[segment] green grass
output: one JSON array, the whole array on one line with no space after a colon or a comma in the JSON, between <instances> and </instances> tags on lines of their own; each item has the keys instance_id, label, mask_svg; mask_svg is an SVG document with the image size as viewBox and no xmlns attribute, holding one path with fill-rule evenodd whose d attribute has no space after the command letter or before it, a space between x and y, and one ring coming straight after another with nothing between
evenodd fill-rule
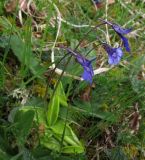
<instances>
[{"instance_id":1,"label":"green grass","mask_svg":"<svg viewBox=\"0 0 145 160\"><path fill-rule=\"evenodd\" d=\"M132 28L133 32L127 35L131 48L131 54L124 51L124 55L119 65L115 66L108 71L94 76L93 83L89 93L89 100L85 101L86 98L82 98L85 91L87 94L89 84L83 81L79 81L75 79L54 73L54 72L48 68L52 65L51 54L54 49L55 62L59 68L70 74L77 76L81 75L83 71L81 66L72 58L63 56L67 53L63 50L57 48L61 45L65 45L75 49L79 41L83 40L81 45L76 50L85 56L93 47L93 50L86 56L90 59L95 56L97 57L96 62L92 64L94 69L101 67L110 67L107 62L107 55L101 46L97 42L96 37L100 37L102 41L106 41L106 27L102 26L98 29L89 33L87 36L83 36L94 26L100 23L99 18L106 19L105 1L102 8L96 11L91 0L65 1L39 1L35 0L36 7L34 12L22 14L23 18L23 24L20 24L20 20L18 16L18 8L16 8L10 13L6 13L4 6L7 1L0 2L0 101L0 160L56 160L60 159L73 160L124 160L137 159L141 160L145 159L144 155L145 147L145 125L144 121L145 107L145 81L144 72L145 58L144 54L145 48L144 44L145 36L144 27L145 23L144 18L144 13L145 3L140 1L129 3L125 1L118 1L108 6L107 19L127 28ZM112 28L108 26L109 37L112 45L117 44L122 45L119 37L113 32ZM60 13L63 20L60 26L60 31L56 18ZM58 31L59 33L55 44L55 41ZM59 61L64 57L62 61Z\"/></svg>"}]
</instances>

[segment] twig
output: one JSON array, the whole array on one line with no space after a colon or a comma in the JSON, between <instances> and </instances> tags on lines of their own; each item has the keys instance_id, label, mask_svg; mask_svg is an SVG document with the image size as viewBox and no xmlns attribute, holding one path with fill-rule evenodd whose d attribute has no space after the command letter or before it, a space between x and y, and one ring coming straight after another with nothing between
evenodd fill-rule
<instances>
[{"instance_id":1,"label":"twig","mask_svg":"<svg viewBox=\"0 0 145 160\"><path fill-rule=\"evenodd\" d=\"M106 29L106 42L107 40L108 44L111 44L110 41L108 29L108 25L106 24L105 23ZM106 0L105 13L105 18L107 22L108 12L108 7L109 3L108 0Z\"/></svg>"},{"instance_id":2,"label":"twig","mask_svg":"<svg viewBox=\"0 0 145 160\"><path fill-rule=\"evenodd\" d=\"M60 32L61 26L61 16L60 12L58 8L55 4L56 3L54 3L50 0L49 0L53 5L56 10L57 14L58 18L59 16L58 21L58 27L56 36L55 40L51 49L52 53L51 51L51 62L53 63L52 66L54 68L55 68L55 64L54 61L55 63L54 52L55 46Z\"/></svg>"},{"instance_id":3,"label":"twig","mask_svg":"<svg viewBox=\"0 0 145 160\"><path fill-rule=\"evenodd\" d=\"M105 72L109 71L109 70L113 68L100 68L95 70L94 71L94 75L95 75Z\"/></svg>"},{"instance_id":4,"label":"twig","mask_svg":"<svg viewBox=\"0 0 145 160\"><path fill-rule=\"evenodd\" d=\"M18 15L21 25L23 25L23 21L22 14L22 10L19 10L18 13Z\"/></svg>"},{"instance_id":5,"label":"twig","mask_svg":"<svg viewBox=\"0 0 145 160\"><path fill-rule=\"evenodd\" d=\"M94 75L100 74L104 72L106 72L112 68L100 68L95 70L94 71ZM84 79L78 76L75 76L70 74L66 72L65 73L64 71L63 76L70 77L77 80L81 81L85 80ZM56 74L61 75L63 71L64 70L62 70L58 68L56 68L55 71ZM52 66L49 68L54 69Z\"/></svg>"},{"instance_id":6,"label":"twig","mask_svg":"<svg viewBox=\"0 0 145 160\"><path fill-rule=\"evenodd\" d=\"M64 72L63 75L63 76L70 77L74 79L82 81L83 79L80 77L72 75L68 73ZM58 68L56 68L55 71L56 74L61 75L63 71L64 70L62 70ZM53 69L54 69L52 66L48 68Z\"/></svg>"},{"instance_id":7,"label":"twig","mask_svg":"<svg viewBox=\"0 0 145 160\"><path fill-rule=\"evenodd\" d=\"M94 0L91 0L93 4L96 11L98 10L96 4Z\"/></svg>"},{"instance_id":8,"label":"twig","mask_svg":"<svg viewBox=\"0 0 145 160\"><path fill-rule=\"evenodd\" d=\"M60 17L56 17L59 19L64 23L66 23L68 25L73 26L71 27L82 28L89 27L94 28L95 26L85 24L81 25L71 23L65 20Z\"/></svg>"}]
</instances>

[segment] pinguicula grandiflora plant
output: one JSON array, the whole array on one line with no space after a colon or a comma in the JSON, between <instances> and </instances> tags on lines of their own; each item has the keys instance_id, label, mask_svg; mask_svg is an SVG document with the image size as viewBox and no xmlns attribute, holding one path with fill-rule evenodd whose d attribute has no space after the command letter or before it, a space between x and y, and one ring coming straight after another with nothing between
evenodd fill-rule
<instances>
[{"instance_id":1,"label":"pinguicula grandiflora plant","mask_svg":"<svg viewBox=\"0 0 145 160\"><path fill-rule=\"evenodd\" d=\"M83 67L84 71L82 75L82 79L85 81L89 82L91 85L93 79L94 73L92 65L92 63L96 58L94 57L93 59L89 60L75 50L79 47L78 46L80 45L77 45L77 48L74 49L74 50L68 47L61 46L60 48L62 48L66 50L68 55L69 54L70 54L75 57L78 63ZM121 46L120 46L116 48L111 47L110 45L104 42L98 38L96 39L99 40L100 44L100 46L101 44L107 53L108 55L108 63L111 65L115 65L119 64L120 61L123 56L123 51ZM96 28L102 25L106 24L112 27L114 31L118 34L122 41L125 48L127 52L130 52L130 48L128 40L125 36L124 38L124 34L127 34L131 32L133 30L131 29L126 29L116 24L109 21L104 20L100 19L103 23L95 27ZM89 31L88 33L90 33Z\"/></svg>"},{"instance_id":2,"label":"pinguicula grandiflora plant","mask_svg":"<svg viewBox=\"0 0 145 160\"><path fill-rule=\"evenodd\" d=\"M9 122L13 124L14 123L12 132L18 144L18 150L20 150L20 154L12 159L17 159L17 157L22 156L25 152L27 153L26 145L26 141L29 136L37 139L35 142L35 139L33 143L34 148L39 146L43 148L44 147L53 151L57 153L70 154L79 154L85 152L85 144L78 137L71 125L72 121L68 117L69 103L69 99L65 92L61 79L65 71L62 71L60 77L55 79L54 74L57 67L64 58L64 56L49 73L50 75L47 82L47 86L44 90L45 93L44 100L45 103L36 104L36 106L30 103L24 106L13 109L9 115ZM17 35L12 35L10 39L10 48L14 53L17 58L21 63L23 67L27 65L26 71L30 70L34 76L32 79L36 77L41 78L41 74L47 72L45 67L40 65L38 59L33 57L33 53L31 47L31 37L29 40L26 33L26 37L20 37ZM82 40L80 40L79 44L74 48L67 46L60 46L56 48L65 51L66 55L70 56L70 57L64 68L66 68L71 60L72 56L76 60L75 63L78 63L83 70L80 77L76 80L83 80L91 86L93 82L93 77L95 76L93 64L97 58L94 56L89 58L79 51L78 50ZM114 48L106 42L102 42L102 40L99 40L99 44L104 48L107 53L108 57L108 63L111 65L117 65L121 60L123 56L123 50L121 46ZM129 43L126 37L124 37L124 34L128 34L132 29L125 29L116 24L102 19L102 23L98 25L86 34L85 33L84 37L90 33L95 31L98 27L106 24L112 27L114 31L118 34L122 41L126 51L130 52L130 48ZM30 133L30 130L33 129L33 125L35 128L37 125L37 131L35 130ZM31 28L29 28L31 26L31 23L28 25L28 31L31 32ZM61 112L65 113L62 117ZM40 73L39 72L40 67L41 68ZM18 95L20 92L18 89Z\"/></svg>"},{"instance_id":3,"label":"pinguicula grandiflora plant","mask_svg":"<svg viewBox=\"0 0 145 160\"><path fill-rule=\"evenodd\" d=\"M125 36L124 38L124 34L127 34L131 32L133 30L131 29L125 29L118 25L114 23L104 20L100 19L100 20L104 22L113 28L113 29L119 36L122 40L125 48L127 52L130 52L130 47L128 41L128 40Z\"/></svg>"},{"instance_id":4,"label":"pinguicula grandiflora plant","mask_svg":"<svg viewBox=\"0 0 145 160\"><path fill-rule=\"evenodd\" d=\"M72 49L64 47L61 48L63 48L67 51L68 55L70 53L72 55L76 58L78 63L83 67L84 71L82 75L82 78L86 81L87 81L91 84L92 83L92 79L94 75L92 64L91 63L97 58L94 58L90 60L89 60L83 56L79 53L75 51L72 50Z\"/></svg>"},{"instance_id":5,"label":"pinguicula grandiflora plant","mask_svg":"<svg viewBox=\"0 0 145 160\"><path fill-rule=\"evenodd\" d=\"M43 131L44 132L39 135L40 146L41 145L54 151L63 153L72 154L77 154L84 153L85 149L84 145L79 139L71 127L70 123L67 119L68 114L62 118L60 115L61 108L64 107L67 111L69 108L69 104L68 104L66 95L61 80L62 75L63 77L64 69L59 78L55 83L54 81L54 91L52 88L49 96L50 98L49 103L46 108L44 113L44 109L42 107L26 106L19 108L16 114L15 115L15 119L18 119L19 115L23 116L24 117L30 117L31 122L32 124L32 120L44 129ZM85 81L91 85L92 85L94 75L93 63L96 59L96 57L91 58L87 58L82 54L77 51L78 48L82 41L81 39L79 43L73 50L71 47L67 46L59 46L59 49L65 51L66 55L60 60L56 66L52 71L51 69L51 76L49 79L49 83L51 82L55 71L58 65L66 56L67 55L70 56L68 62L66 63L65 68L69 65L69 61L71 61L71 58L74 57L76 61L75 62L79 64L83 69L83 72L80 79ZM116 65L120 62L123 55L123 51L121 47L115 48L111 47L110 45L97 38L97 40L99 40L99 45L100 45L104 48L108 55L108 63L111 65ZM128 41L123 35L129 33L131 29L124 29L121 27L117 25L107 21L102 20L103 22L95 27L95 29L105 24L111 26L114 30L121 38L127 51L130 51L130 49ZM94 28L87 32L88 33L84 35L86 36L91 32L95 32ZM46 99L48 92L48 86L46 90L45 99ZM21 139L21 133L18 137L18 139ZM19 128L22 125L20 124ZM26 138L25 135L24 138Z\"/></svg>"},{"instance_id":6,"label":"pinguicula grandiflora plant","mask_svg":"<svg viewBox=\"0 0 145 160\"><path fill-rule=\"evenodd\" d=\"M120 1L110 0L75 0L1 0L0 3L0 106L0 160L103 160L144 160L145 144L145 102L144 61L145 63L144 27L145 24L144 17L145 2L141 1L125 0ZM131 34L131 28L134 28Z\"/></svg>"}]
</instances>

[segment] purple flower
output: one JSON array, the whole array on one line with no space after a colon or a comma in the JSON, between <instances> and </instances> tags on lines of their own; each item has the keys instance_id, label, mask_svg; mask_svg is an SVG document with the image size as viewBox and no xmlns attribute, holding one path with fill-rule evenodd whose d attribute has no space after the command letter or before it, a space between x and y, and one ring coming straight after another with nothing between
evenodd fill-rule
<instances>
[{"instance_id":1,"label":"purple flower","mask_svg":"<svg viewBox=\"0 0 145 160\"><path fill-rule=\"evenodd\" d=\"M95 3L101 3L101 0L94 0Z\"/></svg>"},{"instance_id":2,"label":"purple flower","mask_svg":"<svg viewBox=\"0 0 145 160\"><path fill-rule=\"evenodd\" d=\"M89 82L92 83L92 79L94 75L93 68L91 64L92 62L93 61L97 58L93 58L92 60L89 60L84 57L80 54L74 51L69 48L66 48L62 47L68 51L68 53L70 53L77 59L78 63L80 63L82 66L84 70L83 75L82 73L82 77L84 80Z\"/></svg>"},{"instance_id":3,"label":"purple flower","mask_svg":"<svg viewBox=\"0 0 145 160\"><path fill-rule=\"evenodd\" d=\"M111 22L100 19L102 21L111 26L115 32L119 35L123 42L125 48L127 52L130 52L130 47L128 41L128 40L125 36L124 38L124 34L127 34L131 32L133 30L131 29L125 29L120 26L116 24L112 23Z\"/></svg>"},{"instance_id":4,"label":"purple flower","mask_svg":"<svg viewBox=\"0 0 145 160\"><path fill-rule=\"evenodd\" d=\"M122 51L121 47L115 48L113 48L107 44L104 43L103 46L106 51L108 54L108 63L112 65L115 65L119 63L123 55L123 51Z\"/></svg>"}]
</instances>

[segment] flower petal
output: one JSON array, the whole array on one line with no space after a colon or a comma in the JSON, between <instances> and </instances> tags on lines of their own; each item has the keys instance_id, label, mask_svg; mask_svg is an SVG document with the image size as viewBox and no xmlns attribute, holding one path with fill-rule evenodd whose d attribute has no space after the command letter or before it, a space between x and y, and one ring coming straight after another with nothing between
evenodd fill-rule
<instances>
[{"instance_id":1,"label":"flower petal","mask_svg":"<svg viewBox=\"0 0 145 160\"><path fill-rule=\"evenodd\" d=\"M130 52L130 48L129 44L128 39L121 34L118 34L122 40L125 48L127 52Z\"/></svg>"},{"instance_id":2,"label":"flower petal","mask_svg":"<svg viewBox=\"0 0 145 160\"><path fill-rule=\"evenodd\" d=\"M79 54L75 56L78 62L82 65L84 65L86 63L86 59L80 55Z\"/></svg>"},{"instance_id":3,"label":"flower petal","mask_svg":"<svg viewBox=\"0 0 145 160\"><path fill-rule=\"evenodd\" d=\"M131 32L133 30L131 29L125 29L119 26L120 25L113 24L112 27L117 33L122 34L127 34Z\"/></svg>"},{"instance_id":4,"label":"flower petal","mask_svg":"<svg viewBox=\"0 0 145 160\"><path fill-rule=\"evenodd\" d=\"M89 60L84 57L80 54L74 51L69 48L63 48L65 49L69 52L67 53L71 53L77 60L79 64L83 67L84 71L82 75L82 77L84 80L89 82L92 83L92 79L94 75L93 68L91 64L96 58L94 58L91 60Z\"/></svg>"},{"instance_id":5,"label":"flower petal","mask_svg":"<svg viewBox=\"0 0 145 160\"><path fill-rule=\"evenodd\" d=\"M113 57L108 55L108 63L111 65L115 64L114 63L114 59L112 58Z\"/></svg>"},{"instance_id":6,"label":"flower petal","mask_svg":"<svg viewBox=\"0 0 145 160\"><path fill-rule=\"evenodd\" d=\"M120 26L116 24L114 24L108 21L100 19L102 21L111 26L112 26L112 27L117 34L119 35L123 42L125 48L127 52L130 52L130 47L128 41L128 39L127 38L123 36L123 34L127 34L131 32L133 30L131 29L127 29L123 28Z\"/></svg>"},{"instance_id":7,"label":"flower petal","mask_svg":"<svg viewBox=\"0 0 145 160\"><path fill-rule=\"evenodd\" d=\"M119 48L113 48L107 44L104 44L103 46L106 51L108 54L108 63L112 65L115 65L119 63L123 55L123 51L122 50L119 46Z\"/></svg>"},{"instance_id":8,"label":"flower petal","mask_svg":"<svg viewBox=\"0 0 145 160\"><path fill-rule=\"evenodd\" d=\"M92 79L94 75L93 69L91 64L89 67L84 66L83 69L84 67L84 71L82 77L84 80L89 82L92 83Z\"/></svg>"},{"instance_id":9,"label":"flower petal","mask_svg":"<svg viewBox=\"0 0 145 160\"><path fill-rule=\"evenodd\" d=\"M108 21L101 19L100 20L102 21L111 26L112 26L112 27L117 33L122 34L127 34L131 32L133 30L131 28L129 29L122 28L122 27L109 21Z\"/></svg>"},{"instance_id":10,"label":"flower petal","mask_svg":"<svg viewBox=\"0 0 145 160\"><path fill-rule=\"evenodd\" d=\"M117 48L116 51L117 55L121 58L123 56L123 52L121 48L121 47Z\"/></svg>"},{"instance_id":11,"label":"flower petal","mask_svg":"<svg viewBox=\"0 0 145 160\"><path fill-rule=\"evenodd\" d=\"M121 58L121 57L116 56L118 57L108 56L108 63L111 65L116 65L120 62Z\"/></svg>"}]
</instances>

